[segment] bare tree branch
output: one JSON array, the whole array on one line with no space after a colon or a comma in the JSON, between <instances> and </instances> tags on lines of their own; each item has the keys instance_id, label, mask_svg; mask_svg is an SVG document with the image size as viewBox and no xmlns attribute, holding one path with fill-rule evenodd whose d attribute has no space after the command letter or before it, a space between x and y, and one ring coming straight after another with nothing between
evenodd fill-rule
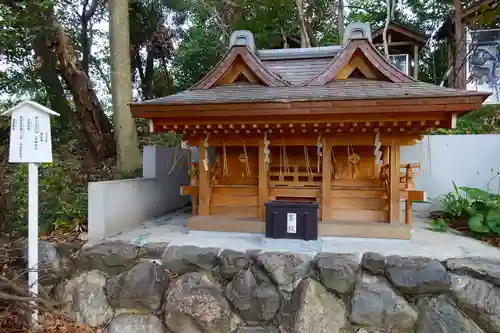
<instances>
[{"instance_id":1,"label":"bare tree branch","mask_svg":"<svg viewBox=\"0 0 500 333\"><path fill-rule=\"evenodd\" d=\"M302 0L295 0L296 4L299 21L299 25L301 33L301 47L304 48L310 47L311 45L305 22L305 18L303 4Z\"/></svg>"},{"instance_id":2,"label":"bare tree branch","mask_svg":"<svg viewBox=\"0 0 500 333\"><path fill-rule=\"evenodd\" d=\"M34 297L14 295L2 292L0 292L0 299L15 301L19 302L23 302L34 303L29 306L34 307L40 310L48 311L54 314L54 315L62 317L68 320L73 320L73 318L67 314L63 312L56 310L54 305L50 305L50 303L43 299Z\"/></svg>"},{"instance_id":3,"label":"bare tree branch","mask_svg":"<svg viewBox=\"0 0 500 333\"><path fill-rule=\"evenodd\" d=\"M99 0L92 0L92 3L91 3L89 8L84 12L83 17L86 21L88 21L92 18L95 13L97 9L99 4ZM88 4L88 1L90 0L84 0L86 4L84 7L84 10ZM105 1L104 2L105 4Z\"/></svg>"},{"instance_id":4,"label":"bare tree branch","mask_svg":"<svg viewBox=\"0 0 500 333\"><path fill-rule=\"evenodd\" d=\"M111 85L109 79L106 75L99 63L99 62L96 58L91 55L91 61L94 65L101 78L104 82L109 94L111 94Z\"/></svg>"}]
</instances>

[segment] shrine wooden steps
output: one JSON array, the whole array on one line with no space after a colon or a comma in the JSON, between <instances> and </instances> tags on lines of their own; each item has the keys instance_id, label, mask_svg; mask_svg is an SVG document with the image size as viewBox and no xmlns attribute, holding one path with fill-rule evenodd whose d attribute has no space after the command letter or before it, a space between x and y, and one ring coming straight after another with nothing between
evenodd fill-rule
<instances>
[{"instance_id":1,"label":"shrine wooden steps","mask_svg":"<svg viewBox=\"0 0 500 333\"><path fill-rule=\"evenodd\" d=\"M209 209L209 215L219 216L222 215L227 215L252 218L256 218L258 215L258 188L255 186L214 186L212 192Z\"/></svg>"},{"instance_id":2,"label":"shrine wooden steps","mask_svg":"<svg viewBox=\"0 0 500 333\"><path fill-rule=\"evenodd\" d=\"M228 215L226 216L193 216L188 219L187 224L187 228L191 230L208 231L236 232L263 233L265 232L265 222L258 220L255 218L249 218L242 216Z\"/></svg>"},{"instance_id":3,"label":"shrine wooden steps","mask_svg":"<svg viewBox=\"0 0 500 333\"><path fill-rule=\"evenodd\" d=\"M360 222L389 222L389 205L386 191L383 188L379 179L335 179L331 190L332 196L330 204L330 208L331 212L328 217L332 220Z\"/></svg>"}]
</instances>

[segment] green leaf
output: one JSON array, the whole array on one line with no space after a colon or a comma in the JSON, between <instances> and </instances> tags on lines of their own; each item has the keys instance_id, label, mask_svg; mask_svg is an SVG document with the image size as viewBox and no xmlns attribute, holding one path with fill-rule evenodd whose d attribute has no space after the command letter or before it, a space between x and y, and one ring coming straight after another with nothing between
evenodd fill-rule
<instances>
[{"instance_id":1,"label":"green leaf","mask_svg":"<svg viewBox=\"0 0 500 333\"><path fill-rule=\"evenodd\" d=\"M489 228L495 232L495 233L500 234L500 210L497 210L491 209L486 216L486 222Z\"/></svg>"},{"instance_id":2,"label":"green leaf","mask_svg":"<svg viewBox=\"0 0 500 333\"><path fill-rule=\"evenodd\" d=\"M495 200L495 195L478 188L460 187L459 189L466 193L467 197L469 200L478 201L489 202Z\"/></svg>"},{"instance_id":3,"label":"green leaf","mask_svg":"<svg viewBox=\"0 0 500 333\"><path fill-rule=\"evenodd\" d=\"M484 216L482 215L477 214L470 217L469 216L468 225L470 230L477 233L486 233L490 231L489 227L488 226L484 224Z\"/></svg>"},{"instance_id":4,"label":"green leaf","mask_svg":"<svg viewBox=\"0 0 500 333\"><path fill-rule=\"evenodd\" d=\"M438 232L444 232L448 231L449 227L445 220L443 218L440 218L432 220L429 223L430 227L429 228L430 230Z\"/></svg>"}]
</instances>

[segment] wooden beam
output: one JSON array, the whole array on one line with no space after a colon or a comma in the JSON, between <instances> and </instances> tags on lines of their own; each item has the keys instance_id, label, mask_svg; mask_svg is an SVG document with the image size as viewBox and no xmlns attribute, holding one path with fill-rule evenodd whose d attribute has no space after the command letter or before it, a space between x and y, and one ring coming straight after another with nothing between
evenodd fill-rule
<instances>
[{"instance_id":1,"label":"wooden beam","mask_svg":"<svg viewBox=\"0 0 500 333\"><path fill-rule=\"evenodd\" d=\"M400 198L405 200L408 199L412 201L426 201L427 199L426 192L418 190L406 190L404 189L400 191Z\"/></svg>"},{"instance_id":2,"label":"wooden beam","mask_svg":"<svg viewBox=\"0 0 500 333\"><path fill-rule=\"evenodd\" d=\"M452 113L450 121L451 125L450 124L451 129L455 129L456 128L457 120L457 113Z\"/></svg>"},{"instance_id":3,"label":"wooden beam","mask_svg":"<svg viewBox=\"0 0 500 333\"><path fill-rule=\"evenodd\" d=\"M268 200L269 196L268 181L268 176L265 167L264 139L260 139L258 147L258 161L259 165L258 178L258 194L259 206L258 217L260 220L264 220L266 215L265 204Z\"/></svg>"},{"instance_id":4,"label":"wooden beam","mask_svg":"<svg viewBox=\"0 0 500 333\"><path fill-rule=\"evenodd\" d=\"M364 58L358 56L352 58L348 64L337 74L336 79L339 80L346 79L357 69L368 79L375 79L383 77L374 70L372 66L369 61Z\"/></svg>"},{"instance_id":5,"label":"wooden beam","mask_svg":"<svg viewBox=\"0 0 500 333\"><path fill-rule=\"evenodd\" d=\"M197 196L199 192L198 190L198 186L188 185L190 186L181 186L180 193L181 197L182 196L188 195Z\"/></svg>"},{"instance_id":6,"label":"wooden beam","mask_svg":"<svg viewBox=\"0 0 500 333\"><path fill-rule=\"evenodd\" d=\"M374 140L375 132L368 132L364 133L360 130L352 133L327 133L325 129L320 130L323 136L328 136L331 140L331 145L345 145L349 144L356 145L372 145ZM270 141L270 146L280 146L284 140L287 146L317 145L317 134L312 132L296 134L284 137L282 133L269 133L268 138ZM423 134L419 133L411 134L399 132L391 133L381 133L380 138L382 145L389 145L393 140L398 141L400 145L413 145L415 140L420 140ZM241 146L243 138L241 134L232 133L224 134L220 133L218 134L212 133L210 136L210 145L213 146ZM258 146L262 134L256 133L244 133L245 146ZM195 146L198 145L199 140L204 139L205 135L196 134L192 136L186 136L185 139L189 145Z\"/></svg>"},{"instance_id":7,"label":"wooden beam","mask_svg":"<svg viewBox=\"0 0 500 333\"><path fill-rule=\"evenodd\" d=\"M304 123L308 124L313 123L325 123L327 127L334 127L340 125L339 123L360 122L382 122L382 127L384 121L407 121L409 120L417 122L423 120L443 120L447 119L447 113L443 112L421 112L423 113L375 114L355 115L351 114L319 115L312 117L309 115L291 115L286 118L279 116L273 115L245 117L228 117L224 116L206 119L202 118L182 118L182 119L167 117L155 117L155 125L172 125L181 123L186 126L193 128L210 124L216 124L221 128L233 128L229 126L242 123L256 125L257 128L264 128L264 125L269 123L287 125L291 128L298 128L300 124Z\"/></svg>"},{"instance_id":8,"label":"wooden beam","mask_svg":"<svg viewBox=\"0 0 500 333\"><path fill-rule=\"evenodd\" d=\"M309 106L304 108L295 108L284 103L281 108L257 109L253 110L249 104L248 109L238 110L224 110L224 106L207 110L202 112L198 111L178 110L180 111L169 111L157 112L162 106L157 106L158 109L147 111L145 106L142 110L135 109L134 117L147 118L155 118L172 117L185 119L189 117L206 119L212 117L216 117L229 116L233 117L244 116L248 117L259 116L285 115L289 116L294 115L311 115L315 117L322 115L337 115L354 114L359 115L361 122L364 115L387 113L397 114L406 113L412 113L416 114L424 112L445 112L449 111L464 112L477 109L482 103L460 103L440 104L441 101L435 100L436 104L419 103L404 105L399 104L391 105L380 105L372 106L368 105L352 106L346 106L334 105L330 108Z\"/></svg>"},{"instance_id":9,"label":"wooden beam","mask_svg":"<svg viewBox=\"0 0 500 333\"><path fill-rule=\"evenodd\" d=\"M413 42L406 41L402 41L400 42L394 42L388 43L389 48L390 47L393 46L407 46L416 45L418 48L418 44L416 44ZM381 43L375 43L374 46L382 46L385 44Z\"/></svg>"},{"instance_id":10,"label":"wooden beam","mask_svg":"<svg viewBox=\"0 0 500 333\"><path fill-rule=\"evenodd\" d=\"M241 60L237 60L232 66L219 80L216 84L229 84L234 83L237 78L242 75L250 82L255 83L262 84L262 82L255 73L253 73L251 69Z\"/></svg>"},{"instance_id":11,"label":"wooden beam","mask_svg":"<svg viewBox=\"0 0 500 333\"><path fill-rule=\"evenodd\" d=\"M331 194L331 178L332 174L331 157L331 141L329 137L324 137L323 140L322 180L322 186L321 209L321 219L324 221L330 218L330 204L332 195Z\"/></svg>"},{"instance_id":12,"label":"wooden beam","mask_svg":"<svg viewBox=\"0 0 500 333\"><path fill-rule=\"evenodd\" d=\"M208 156L207 148L204 145L204 139L200 139L198 144L199 148L199 163L198 167L199 179L199 215L204 216L209 216L210 196L210 186L209 171L206 171L203 162L206 154Z\"/></svg>"},{"instance_id":13,"label":"wooden beam","mask_svg":"<svg viewBox=\"0 0 500 333\"><path fill-rule=\"evenodd\" d=\"M303 102L299 101L281 102L210 103L198 104L181 104L177 105L165 104L132 104L131 109L134 117L152 118L177 117L183 118L188 117L205 118L205 117L246 115L252 117L263 115L271 115L286 114L290 115L329 114L334 114L373 113L391 113L395 114L403 112L427 112L446 111L445 105L458 105L465 111L475 110L486 98L488 93L477 92L476 95L469 94L460 96L450 97L395 98L387 99L350 100L322 101L311 101ZM391 105L391 108L383 107Z\"/></svg>"},{"instance_id":14,"label":"wooden beam","mask_svg":"<svg viewBox=\"0 0 500 333\"><path fill-rule=\"evenodd\" d=\"M400 180L400 147L398 141L392 141L389 151L390 176L389 191L389 199L390 204L389 208L390 212L390 224L401 224L401 218L400 214L401 210L400 203L400 190L399 186Z\"/></svg>"}]
</instances>

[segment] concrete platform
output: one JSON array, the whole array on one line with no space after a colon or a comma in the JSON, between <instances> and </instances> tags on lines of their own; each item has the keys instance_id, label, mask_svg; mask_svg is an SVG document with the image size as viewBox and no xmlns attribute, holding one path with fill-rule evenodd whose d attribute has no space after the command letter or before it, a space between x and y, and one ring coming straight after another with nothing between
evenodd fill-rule
<instances>
[{"instance_id":1,"label":"concrete platform","mask_svg":"<svg viewBox=\"0 0 500 333\"><path fill-rule=\"evenodd\" d=\"M428 230L424 215L420 212L414 212L414 222L411 240L376 239L370 238L322 237L317 241L310 242L298 240L276 239L266 239L262 233L237 233L202 231L190 231L185 227L187 220L191 215L190 208L186 209L169 214L157 219L145 222L142 226L107 238L108 241L122 241L139 245L157 242L167 242L173 245L195 245L201 247L216 247L241 251L252 249L261 249L267 251L282 251L305 252L312 254L319 252L350 253L378 252L384 255L419 256L427 256L441 260L453 257L461 257L480 256L500 259L500 249L461 235L457 232L439 233Z\"/></svg>"}]
</instances>

